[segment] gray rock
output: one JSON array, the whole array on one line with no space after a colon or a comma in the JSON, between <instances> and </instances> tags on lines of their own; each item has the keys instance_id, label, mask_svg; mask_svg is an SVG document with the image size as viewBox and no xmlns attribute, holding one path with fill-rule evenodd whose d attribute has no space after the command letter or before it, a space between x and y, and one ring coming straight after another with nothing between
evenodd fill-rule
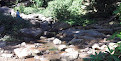
<instances>
[{"instance_id":1,"label":"gray rock","mask_svg":"<svg viewBox=\"0 0 121 61\"><path fill-rule=\"evenodd\" d=\"M0 41L0 47L5 47L6 45L6 41Z\"/></svg>"},{"instance_id":2,"label":"gray rock","mask_svg":"<svg viewBox=\"0 0 121 61\"><path fill-rule=\"evenodd\" d=\"M44 22L40 22L40 28L41 28L46 31L49 30L50 30L51 27L49 26L49 22L45 21Z\"/></svg>"},{"instance_id":3,"label":"gray rock","mask_svg":"<svg viewBox=\"0 0 121 61\"><path fill-rule=\"evenodd\" d=\"M55 22L57 23L53 24L51 31L62 30L66 29L70 27L71 27L68 23L62 22Z\"/></svg>"},{"instance_id":4,"label":"gray rock","mask_svg":"<svg viewBox=\"0 0 121 61\"><path fill-rule=\"evenodd\" d=\"M21 29L20 32L22 35L23 36L30 37L34 38L33 37L37 38L35 37L40 37L43 31L41 30L43 29L37 28L36 29L30 28L23 28L25 29Z\"/></svg>"},{"instance_id":5,"label":"gray rock","mask_svg":"<svg viewBox=\"0 0 121 61\"><path fill-rule=\"evenodd\" d=\"M4 32L5 28L4 26L0 26L0 34Z\"/></svg>"},{"instance_id":6,"label":"gray rock","mask_svg":"<svg viewBox=\"0 0 121 61\"><path fill-rule=\"evenodd\" d=\"M71 44L75 44L73 45L80 44L81 44L83 40L84 39L73 39L68 43Z\"/></svg>"},{"instance_id":7,"label":"gray rock","mask_svg":"<svg viewBox=\"0 0 121 61\"><path fill-rule=\"evenodd\" d=\"M90 40L96 40L96 38L94 37L90 37L92 36L84 35L86 36L82 36L78 37L78 39L82 39L87 41Z\"/></svg>"},{"instance_id":8,"label":"gray rock","mask_svg":"<svg viewBox=\"0 0 121 61\"><path fill-rule=\"evenodd\" d=\"M16 15L14 10L10 8L6 7L0 7L0 13L4 14L5 15L10 15L15 16Z\"/></svg>"},{"instance_id":9,"label":"gray rock","mask_svg":"<svg viewBox=\"0 0 121 61\"><path fill-rule=\"evenodd\" d=\"M89 30L85 30L73 29L68 29L61 32L67 36L73 36L77 38L80 38L82 36L87 36L99 38L104 38L106 36L104 34L97 32L99 31Z\"/></svg>"}]
</instances>

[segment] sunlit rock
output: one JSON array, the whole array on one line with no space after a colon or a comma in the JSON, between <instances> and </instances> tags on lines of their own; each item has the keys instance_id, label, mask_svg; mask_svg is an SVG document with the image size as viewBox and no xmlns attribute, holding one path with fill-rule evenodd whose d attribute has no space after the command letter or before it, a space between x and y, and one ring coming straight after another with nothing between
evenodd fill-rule
<instances>
[{"instance_id":1,"label":"sunlit rock","mask_svg":"<svg viewBox=\"0 0 121 61\"><path fill-rule=\"evenodd\" d=\"M53 40L53 42L56 46L57 45L62 43L62 41L56 38L56 39Z\"/></svg>"}]
</instances>

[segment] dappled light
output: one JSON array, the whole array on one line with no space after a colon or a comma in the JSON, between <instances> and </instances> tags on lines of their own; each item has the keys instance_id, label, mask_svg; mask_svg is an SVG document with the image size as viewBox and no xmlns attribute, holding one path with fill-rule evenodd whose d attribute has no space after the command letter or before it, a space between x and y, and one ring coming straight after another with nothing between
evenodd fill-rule
<instances>
[{"instance_id":1,"label":"dappled light","mask_svg":"<svg viewBox=\"0 0 121 61\"><path fill-rule=\"evenodd\" d=\"M0 0L0 61L121 61L121 2L118 0L26 0Z\"/></svg>"}]
</instances>

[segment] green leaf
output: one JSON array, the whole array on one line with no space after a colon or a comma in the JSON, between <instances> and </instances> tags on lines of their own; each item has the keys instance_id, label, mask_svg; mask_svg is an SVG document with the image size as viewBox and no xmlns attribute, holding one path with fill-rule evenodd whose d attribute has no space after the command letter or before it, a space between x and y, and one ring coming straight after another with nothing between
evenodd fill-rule
<instances>
[{"instance_id":1,"label":"green leaf","mask_svg":"<svg viewBox=\"0 0 121 61\"><path fill-rule=\"evenodd\" d=\"M107 46L110 53L111 54L114 50L109 48L109 46Z\"/></svg>"}]
</instances>

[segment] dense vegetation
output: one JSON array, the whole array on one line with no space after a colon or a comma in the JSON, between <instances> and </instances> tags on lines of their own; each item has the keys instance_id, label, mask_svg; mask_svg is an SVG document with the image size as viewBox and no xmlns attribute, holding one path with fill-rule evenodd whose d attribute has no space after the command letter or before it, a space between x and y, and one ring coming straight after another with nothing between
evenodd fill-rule
<instances>
[{"instance_id":1,"label":"dense vegetation","mask_svg":"<svg viewBox=\"0 0 121 61\"><path fill-rule=\"evenodd\" d=\"M48 17L50 17L50 16L54 18L54 19L58 19L60 21L64 21L72 25L84 25L89 24L94 22L93 17L101 17L105 18L106 16L106 18L111 16L113 11L115 10L116 2L118 2L114 0L103 2L106 0L102 1L94 0L95 1L91 0L90 1L88 0L60 0L62 1L58 0L51 0L53 1L47 0L34 0L30 1L34 4L29 5L31 6L26 7L22 4L19 6L14 8L15 10L19 10L22 13L28 14L33 13L41 13ZM91 19L88 19L89 18Z\"/></svg>"}]
</instances>

